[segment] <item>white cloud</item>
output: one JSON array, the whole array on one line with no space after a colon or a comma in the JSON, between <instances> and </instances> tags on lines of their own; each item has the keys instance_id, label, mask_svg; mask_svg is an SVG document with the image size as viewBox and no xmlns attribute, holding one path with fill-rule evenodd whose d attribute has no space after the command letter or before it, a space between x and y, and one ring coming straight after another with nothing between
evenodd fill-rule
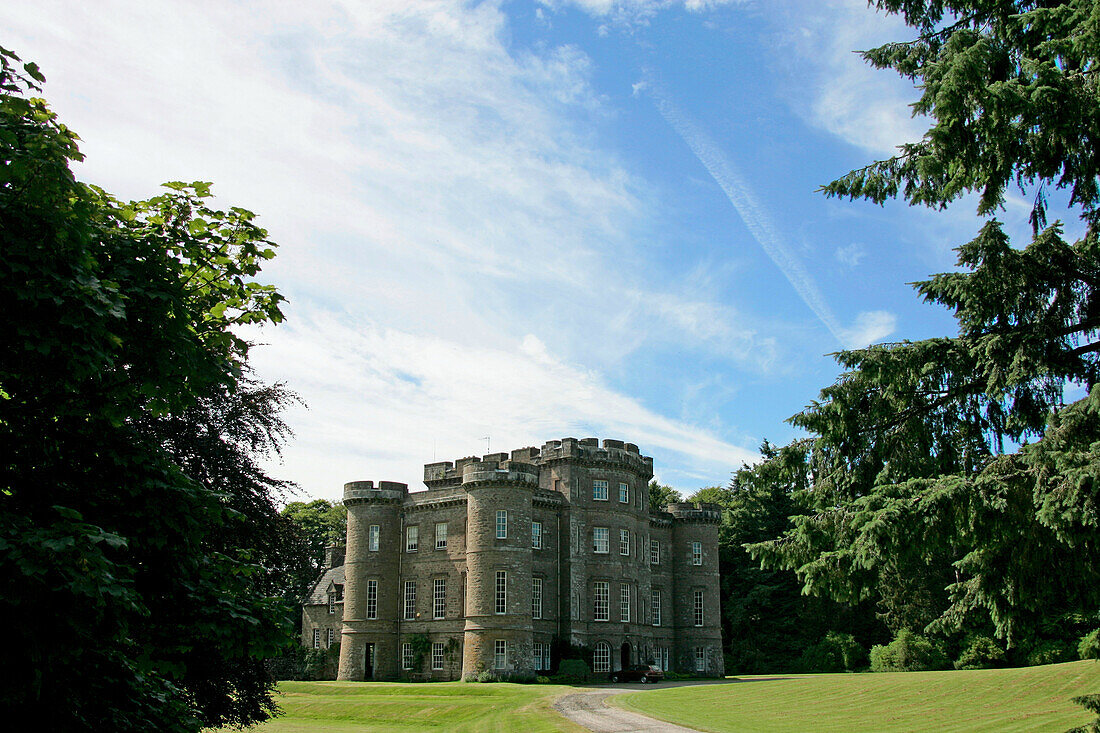
<instances>
[{"instance_id":1,"label":"white cloud","mask_svg":"<svg viewBox=\"0 0 1100 733\"><path fill-rule=\"evenodd\" d=\"M859 242L854 242L837 248L834 254L835 258L840 262L852 268L857 267L867 254L864 248Z\"/></svg>"},{"instance_id":2,"label":"white cloud","mask_svg":"<svg viewBox=\"0 0 1100 733\"><path fill-rule=\"evenodd\" d=\"M701 12L713 9L724 5L741 4L749 0L539 0L545 5L551 8L558 8L568 5L573 5L593 16L601 17L630 15L637 16L650 16L661 10L681 7L692 12Z\"/></svg>"},{"instance_id":3,"label":"white cloud","mask_svg":"<svg viewBox=\"0 0 1100 733\"><path fill-rule=\"evenodd\" d=\"M660 12L680 9L696 13L710 11L722 6L751 3L753 0L539 0L543 5L553 10L559 10L564 7L573 6L602 22L597 28L597 33L602 37L606 37L613 28L630 32L648 26Z\"/></svg>"},{"instance_id":4,"label":"white cloud","mask_svg":"<svg viewBox=\"0 0 1100 733\"><path fill-rule=\"evenodd\" d=\"M870 49L888 41L907 39L913 34L897 17L875 12L864 0L789 0L770 8L778 26L777 43L784 50L775 57L788 65L791 105L808 122L876 155L894 155L899 144L919 140L928 125L927 120L911 118L908 105L919 96L910 83L889 70L875 70L854 51Z\"/></svg>"},{"instance_id":5,"label":"white cloud","mask_svg":"<svg viewBox=\"0 0 1100 733\"><path fill-rule=\"evenodd\" d=\"M435 440L441 459L479 450L478 438L491 433L494 447L515 447L573 430L629 440L681 464L663 471L706 471L742 460L741 450L688 423L669 420L609 387L600 376L647 344L685 344L755 369L774 359L775 341L761 337L729 308L678 286L667 274L621 264L640 261L635 236L648 222L652 193L590 139L589 122L607 114L589 83L590 60L571 45L533 53L509 53L507 21L495 2L471 4L457 0L272 4L259 17L251 4L150 2L142 3L12 3L0 7L8 45L47 73L46 95L65 122L81 134L88 159L78 173L123 197L147 197L161 180L213 179L219 202L252 208L282 247L265 275L290 297L287 326L265 331L256 358L263 377L287 381L311 407L290 414L297 437L286 455L286 472L312 493L334 495L342 482L356 478L412 480Z\"/></svg>"},{"instance_id":6,"label":"white cloud","mask_svg":"<svg viewBox=\"0 0 1100 733\"><path fill-rule=\"evenodd\" d=\"M896 316L886 311L871 311L859 313L852 327L843 331L843 342L846 348L853 349L862 348L874 343L880 342L896 330Z\"/></svg>"},{"instance_id":7,"label":"white cloud","mask_svg":"<svg viewBox=\"0 0 1100 733\"><path fill-rule=\"evenodd\" d=\"M416 488L420 483L420 464L486 452L482 436L490 436L492 449L505 451L568 435L614 437L636 442L655 457L665 477L682 482L701 474L717 481L742 462L755 460L755 453L725 442L686 422L668 419L607 387L596 373L561 361L532 333L520 342L489 346L456 334L450 337L405 332L362 321L351 325L334 312L310 309L282 328L280 338L255 351L254 359L264 372L280 371L291 384L308 395L310 409L293 414L299 436L282 472L307 484L313 493L335 495L344 481L360 479L401 480Z\"/></svg>"}]
</instances>

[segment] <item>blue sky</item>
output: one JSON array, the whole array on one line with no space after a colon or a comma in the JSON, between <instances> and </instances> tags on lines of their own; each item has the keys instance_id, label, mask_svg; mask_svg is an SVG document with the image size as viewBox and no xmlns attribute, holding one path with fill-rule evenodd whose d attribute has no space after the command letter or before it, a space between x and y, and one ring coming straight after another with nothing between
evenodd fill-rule
<instances>
[{"instance_id":1,"label":"blue sky","mask_svg":"<svg viewBox=\"0 0 1100 733\"><path fill-rule=\"evenodd\" d=\"M265 379L284 381L309 404L286 415L297 435L273 473L300 482L304 497L338 498L345 480L399 480L420 488L421 464L574 436L627 439L654 457L658 478L684 491L720 483L766 439L782 444L797 435L786 422L839 373L828 353L883 340L915 339L952 332L947 312L920 303L907 283L953 267L952 247L973 237L979 225L967 200L944 212L826 200L816 188L920 135L926 125L908 117L914 89L890 73L870 70L850 51L907 36L897 20L877 15L860 0L605 0L251 3L135 3L10 3L0 6L1 43L43 67L47 99L84 141L80 176L126 198L148 198L164 180L211 180L221 203L254 209L281 250L264 275L288 296L287 323L255 333L254 364ZM1015 233L1026 229L1027 202L1012 195L1000 216Z\"/></svg>"}]
</instances>

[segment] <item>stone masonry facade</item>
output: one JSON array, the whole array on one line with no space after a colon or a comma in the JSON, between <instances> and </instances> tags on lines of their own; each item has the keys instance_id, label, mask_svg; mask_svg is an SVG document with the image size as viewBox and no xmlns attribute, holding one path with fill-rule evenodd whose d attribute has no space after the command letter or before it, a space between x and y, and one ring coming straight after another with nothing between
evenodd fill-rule
<instances>
[{"instance_id":1,"label":"stone masonry facade","mask_svg":"<svg viewBox=\"0 0 1100 733\"><path fill-rule=\"evenodd\" d=\"M670 671L722 676L718 562L719 511L713 505L679 503L651 513L648 492L653 459L641 455L636 445L614 440L564 438L530 448L425 465L425 491L409 492L405 483L360 481L345 484L343 498L348 511L346 554L336 551L303 607L303 644L316 647L340 641L339 680L414 678L457 679L488 671L503 677L527 677L557 669L562 646L583 647L595 674L608 675L628 664L654 663Z\"/></svg>"}]
</instances>

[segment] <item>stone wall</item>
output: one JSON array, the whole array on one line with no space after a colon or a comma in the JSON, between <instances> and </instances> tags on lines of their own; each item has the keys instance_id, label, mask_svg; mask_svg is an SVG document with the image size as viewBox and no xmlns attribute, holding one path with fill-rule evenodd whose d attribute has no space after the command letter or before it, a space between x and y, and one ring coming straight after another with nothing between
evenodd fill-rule
<instances>
[{"instance_id":1,"label":"stone wall","mask_svg":"<svg viewBox=\"0 0 1100 733\"><path fill-rule=\"evenodd\" d=\"M334 634L334 643L340 643L342 638L342 603L337 603L335 613L329 613L329 604L319 605L304 605L302 609L303 615L302 622L301 645L307 648L313 648L313 629L321 630L320 648L327 648L328 631L332 630Z\"/></svg>"}]
</instances>

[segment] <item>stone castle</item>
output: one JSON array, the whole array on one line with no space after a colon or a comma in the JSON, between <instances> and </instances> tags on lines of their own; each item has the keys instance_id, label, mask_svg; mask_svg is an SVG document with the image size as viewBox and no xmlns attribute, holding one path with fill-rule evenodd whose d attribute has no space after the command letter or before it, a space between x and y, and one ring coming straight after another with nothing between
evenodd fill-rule
<instances>
[{"instance_id":1,"label":"stone castle","mask_svg":"<svg viewBox=\"0 0 1100 733\"><path fill-rule=\"evenodd\" d=\"M530 448L425 465L426 491L410 493L405 483L360 481L344 485L344 500L348 513L346 553L331 552L326 570L303 607L303 644L319 648L340 641L339 680L414 678L457 679L487 672L503 676L529 676L557 669L561 648L583 648L594 673L607 675L632 663L654 663L669 671L722 675L717 534L720 514L714 505L672 504L651 513L647 485L653 474L651 457L642 456L636 445L615 440L565 438Z\"/></svg>"}]
</instances>

